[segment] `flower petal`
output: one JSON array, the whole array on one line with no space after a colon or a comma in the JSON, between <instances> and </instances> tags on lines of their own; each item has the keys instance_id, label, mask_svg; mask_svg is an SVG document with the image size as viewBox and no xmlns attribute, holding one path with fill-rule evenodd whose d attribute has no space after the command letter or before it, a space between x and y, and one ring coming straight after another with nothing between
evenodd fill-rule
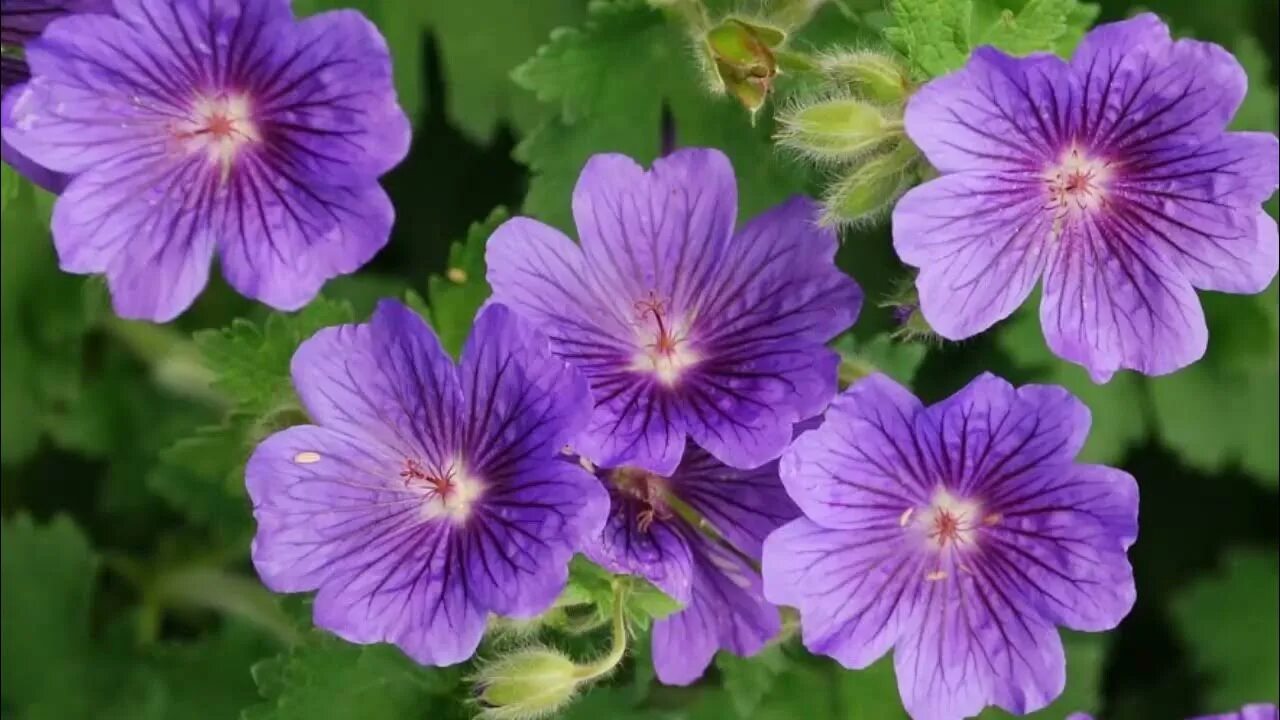
<instances>
[{"instance_id":1,"label":"flower petal","mask_svg":"<svg viewBox=\"0 0 1280 720\"><path fill-rule=\"evenodd\" d=\"M851 670L864 668L885 654L910 627L904 626L921 594L924 575L922 556L911 552L896 521L884 524L881 529L835 530L824 528L802 517L773 532L764 543L763 558L764 595L771 602L799 609L804 644L811 652L829 655Z\"/></svg>"},{"instance_id":2,"label":"flower petal","mask_svg":"<svg viewBox=\"0 0 1280 720\"><path fill-rule=\"evenodd\" d=\"M692 598L686 608L654 623L652 645L654 666L659 681L671 685L688 685L700 678L720 648L742 657L749 657L760 651L768 641L781 631L779 611L763 599L760 576L738 556L708 540L696 530L685 526L683 530L692 553L694 568Z\"/></svg>"},{"instance_id":3,"label":"flower petal","mask_svg":"<svg viewBox=\"0 0 1280 720\"><path fill-rule=\"evenodd\" d=\"M194 159L179 163L140 158L101 166L74 177L55 205L51 226L61 269L76 273L105 273L117 315L166 323L186 309L206 285L216 238L210 227L224 215L225 207L216 196L215 179L207 173L203 161Z\"/></svg>"},{"instance_id":4,"label":"flower petal","mask_svg":"<svg viewBox=\"0 0 1280 720\"><path fill-rule=\"evenodd\" d=\"M1080 96L1080 84L1065 62L1051 55L1038 54L1016 59L987 46L976 49L963 69L931 81L913 95L907 105L904 120L908 134L933 166L944 173L968 170L1039 172L1072 141L1075 131L1074 107Z\"/></svg>"},{"instance_id":5,"label":"flower petal","mask_svg":"<svg viewBox=\"0 0 1280 720\"><path fill-rule=\"evenodd\" d=\"M395 449L402 459L415 458L430 466L447 467L461 443L463 393L456 369L434 333L419 315L395 300L381 301L369 323L326 328L301 344L293 358L291 367L294 384L303 404L314 421L334 430Z\"/></svg>"},{"instance_id":6,"label":"flower petal","mask_svg":"<svg viewBox=\"0 0 1280 720\"><path fill-rule=\"evenodd\" d=\"M0 135L0 160L9 164L20 174L37 185L54 194L62 193L70 179L65 175L48 169L20 152ZM12 111L14 102L22 91L22 87L15 87L11 93L7 87L0 105L0 131L7 134L13 126ZM3 61L7 63L12 59L4 56Z\"/></svg>"},{"instance_id":7,"label":"flower petal","mask_svg":"<svg viewBox=\"0 0 1280 720\"><path fill-rule=\"evenodd\" d=\"M1154 15L1146 13L1125 21L1099 26L1088 33L1074 54L1071 65L1083 83L1078 140L1101 156L1131 155L1153 149L1192 146L1215 137L1224 130L1245 96L1248 79L1236 59L1219 45L1191 40L1171 41L1168 28Z\"/></svg>"},{"instance_id":8,"label":"flower petal","mask_svg":"<svg viewBox=\"0 0 1280 720\"><path fill-rule=\"evenodd\" d=\"M1120 217L1148 245L1175 264L1192 285L1204 289L1240 293L1256 293L1264 289L1276 275L1280 244L1276 240L1275 221L1257 208L1275 192L1280 171L1275 159L1280 152L1276 136L1268 133L1228 133L1203 145L1172 149L1127 163L1115 182L1113 196L1106 210Z\"/></svg>"},{"instance_id":9,"label":"flower petal","mask_svg":"<svg viewBox=\"0 0 1280 720\"><path fill-rule=\"evenodd\" d=\"M1041 182L1034 177L976 172L962 172L937 178L911 190L895 206L892 224L895 250L904 262L922 269L916 280L924 319L944 338L959 340L976 335L1009 315L1026 299L1044 270L1054 219L1046 207L1047 199Z\"/></svg>"},{"instance_id":10,"label":"flower petal","mask_svg":"<svg viewBox=\"0 0 1280 720\"><path fill-rule=\"evenodd\" d=\"M927 503L933 488L926 481L934 476L932 439L921 444L914 429L915 417L924 409L912 394L887 377L879 373L860 380L835 399L820 428L801 434L780 460L780 477L789 495L811 521L831 529L875 531L882 528L900 529L900 517L910 508Z\"/></svg>"},{"instance_id":11,"label":"flower petal","mask_svg":"<svg viewBox=\"0 0 1280 720\"><path fill-rule=\"evenodd\" d=\"M1059 356L1084 366L1096 382L1106 382L1119 368L1130 368L1151 376L1170 373L1203 357L1207 344L1207 329L1200 304L1191 285L1171 263L1148 247L1140 230L1128 224L1122 216L1101 213L1071 222L1048 262L1040 315L1048 346Z\"/></svg>"},{"instance_id":12,"label":"flower petal","mask_svg":"<svg viewBox=\"0 0 1280 720\"><path fill-rule=\"evenodd\" d=\"M612 483L607 483L611 503L608 520L597 541L587 545L585 553L592 561L611 572L644 577L680 604L688 604L691 600L693 568L691 553L682 533L673 524L680 521L655 517L641 529L640 516L650 508L637 498L619 491Z\"/></svg>"},{"instance_id":13,"label":"flower petal","mask_svg":"<svg viewBox=\"0 0 1280 720\"><path fill-rule=\"evenodd\" d=\"M778 462L774 461L748 471L724 465L703 449L690 444L678 469L669 481L673 492L705 518L725 540L748 557L759 560L763 540L775 529L798 516L800 511L788 496L778 474Z\"/></svg>"}]
</instances>

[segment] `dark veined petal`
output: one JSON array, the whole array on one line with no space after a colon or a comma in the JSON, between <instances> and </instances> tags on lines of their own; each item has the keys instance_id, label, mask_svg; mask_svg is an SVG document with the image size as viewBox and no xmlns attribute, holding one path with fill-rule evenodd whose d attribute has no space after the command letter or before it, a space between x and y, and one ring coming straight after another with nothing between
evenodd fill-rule
<instances>
[{"instance_id":1,"label":"dark veined petal","mask_svg":"<svg viewBox=\"0 0 1280 720\"><path fill-rule=\"evenodd\" d=\"M803 642L810 651L831 656L850 669L862 669L884 655L903 636L915 628L906 624L921 596L926 561L922 553L913 553L895 517L879 526L856 529L828 529L802 517L773 532L764 543L763 558L764 595L770 602L799 609Z\"/></svg>"},{"instance_id":2,"label":"dark veined petal","mask_svg":"<svg viewBox=\"0 0 1280 720\"><path fill-rule=\"evenodd\" d=\"M462 444L460 428L464 411L463 391L455 367L434 333L420 316L397 301L385 300L378 304L370 323L326 328L303 343L295 354L291 366L294 385L311 419L325 427L395 449L404 458L414 458L430 466L445 467Z\"/></svg>"},{"instance_id":3,"label":"dark veined petal","mask_svg":"<svg viewBox=\"0 0 1280 720\"><path fill-rule=\"evenodd\" d=\"M693 557L693 582L691 600L684 609L654 623L652 646L655 671L660 682L671 685L688 685L700 678L718 650L723 649L743 657L751 657L781 630L781 620L777 609L764 600L760 575L739 556L711 541L686 525L682 528Z\"/></svg>"},{"instance_id":4,"label":"dark veined petal","mask_svg":"<svg viewBox=\"0 0 1280 720\"><path fill-rule=\"evenodd\" d=\"M370 440L312 426L298 426L273 435L261 444L247 463L246 479L258 526L253 546L253 561L265 583L275 591L290 592L318 589L314 610L315 624L356 643L394 642L421 663L437 665L457 663L473 654L485 627L486 613L467 596L464 576L468 573L461 541L452 525L422 520L422 497L398 480L404 457L398 451Z\"/></svg>"},{"instance_id":5,"label":"dark veined petal","mask_svg":"<svg viewBox=\"0 0 1280 720\"><path fill-rule=\"evenodd\" d=\"M1046 207L1047 199L1042 182L1037 176L974 171L946 175L912 189L895 205L892 224L895 250L904 262L922 269L916 280L923 314L932 328L944 337L959 340L976 335L1012 313L1025 300L1042 275L1054 232L1054 217Z\"/></svg>"},{"instance_id":6,"label":"dark veined petal","mask_svg":"<svg viewBox=\"0 0 1280 720\"><path fill-rule=\"evenodd\" d=\"M1272 133L1229 133L1198 146L1184 146L1128 160L1113 185L1113 196L1107 210L1155 251L1168 258L1196 288L1238 293L1262 292L1276 275L1280 244L1277 240L1275 220L1258 207L1275 193L1280 173L1280 145Z\"/></svg>"},{"instance_id":7,"label":"dark veined petal","mask_svg":"<svg viewBox=\"0 0 1280 720\"><path fill-rule=\"evenodd\" d=\"M1223 132L1245 96L1247 77L1234 57L1218 45L1191 40L1172 41L1167 26L1156 16L1147 12L1122 22L1101 25L1087 33L1070 62L1083 87L1079 112L1079 142L1106 156L1126 155L1162 148L1184 147L1208 140Z\"/></svg>"},{"instance_id":8,"label":"dark veined petal","mask_svg":"<svg viewBox=\"0 0 1280 720\"><path fill-rule=\"evenodd\" d=\"M1095 382L1105 382L1120 368L1130 368L1151 376L1172 372L1199 359L1205 353L1208 333L1200 303L1190 283L1170 260L1150 247L1141 229L1133 226L1122 214L1096 214L1072 223L1054 250L1046 269L1040 316L1047 343L1056 355L1085 366Z\"/></svg>"},{"instance_id":9,"label":"dark veined petal","mask_svg":"<svg viewBox=\"0 0 1280 720\"><path fill-rule=\"evenodd\" d=\"M610 500L609 516L597 541L586 545L585 553L592 561L611 572L643 577L681 604L688 604L691 599L693 575L693 560L684 536L676 526L681 521L673 517L660 517L642 500L619 490L612 482L605 480Z\"/></svg>"},{"instance_id":10,"label":"dark veined petal","mask_svg":"<svg viewBox=\"0 0 1280 720\"><path fill-rule=\"evenodd\" d=\"M1080 98L1080 84L1067 64L1054 56L1039 54L1016 59L987 46L975 50L965 68L925 84L908 102L904 119L908 134L934 167L945 173L970 170L988 172L1039 172L1071 142L1076 132L1075 108Z\"/></svg>"},{"instance_id":11,"label":"dark veined petal","mask_svg":"<svg viewBox=\"0 0 1280 720\"><path fill-rule=\"evenodd\" d=\"M1015 389L1008 381L984 372L951 397L927 408L917 425L919 434L940 438L935 466L938 476L953 493L988 500L1018 486L1025 480L1023 474L1046 466L1072 462L1085 443L1091 421L1089 409L1061 386L1027 385Z\"/></svg>"},{"instance_id":12,"label":"dark veined petal","mask_svg":"<svg viewBox=\"0 0 1280 720\"><path fill-rule=\"evenodd\" d=\"M744 470L724 465L703 449L690 444L675 475L670 479L671 491L695 510L727 541L740 552L758 561L764 539L775 529L798 516L800 512L788 495L779 478L777 460L754 469Z\"/></svg>"},{"instance_id":13,"label":"dark veined petal","mask_svg":"<svg viewBox=\"0 0 1280 720\"><path fill-rule=\"evenodd\" d=\"M780 477L788 493L810 520L827 528L854 531L873 531L886 527L899 528L900 519L907 509L927 502L933 486L937 439L917 436L915 429L916 417L924 408L912 394L887 377L878 373L861 380L834 400L820 428L801 434L780 460Z\"/></svg>"}]
</instances>

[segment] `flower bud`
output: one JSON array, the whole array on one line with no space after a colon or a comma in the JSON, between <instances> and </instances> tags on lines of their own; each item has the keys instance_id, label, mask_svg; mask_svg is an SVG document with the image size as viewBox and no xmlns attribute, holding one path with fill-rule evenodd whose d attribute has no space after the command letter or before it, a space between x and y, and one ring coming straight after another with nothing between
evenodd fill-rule
<instances>
[{"instance_id":1,"label":"flower bud","mask_svg":"<svg viewBox=\"0 0 1280 720\"><path fill-rule=\"evenodd\" d=\"M925 319L921 311L918 292L913 279L908 279L900 284L898 289L881 307L889 308L897 328L891 334L895 339L906 342L941 343L941 337L936 334Z\"/></svg>"},{"instance_id":2,"label":"flower bud","mask_svg":"<svg viewBox=\"0 0 1280 720\"><path fill-rule=\"evenodd\" d=\"M479 702L484 708L480 717L496 720L528 720L550 716L568 704L575 696L580 680L579 668L572 660L557 651L543 647L530 647L507 655L483 666L475 676Z\"/></svg>"},{"instance_id":3,"label":"flower bud","mask_svg":"<svg viewBox=\"0 0 1280 720\"><path fill-rule=\"evenodd\" d=\"M774 52L786 40L786 34L781 30L759 22L736 18L727 18L706 32L705 43L719 82L724 90L735 97L745 108L754 113L764 104L777 72L777 62Z\"/></svg>"},{"instance_id":4,"label":"flower bud","mask_svg":"<svg viewBox=\"0 0 1280 720\"><path fill-rule=\"evenodd\" d=\"M830 190L824 199L823 224L830 225L861 222L872 218L889 207L906 189L910 179L908 172L918 156L915 147L907 141L903 141L888 152L873 157L853 171Z\"/></svg>"},{"instance_id":5,"label":"flower bud","mask_svg":"<svg viewBox=\"0 0 1280 720\"><path fill-rule=\"evenodd\" d=\"M901 124L887 117L878 106L854 98L834 98L799 106L781 117L782 128L779 132L778 141L782 144L800 151L816 160L825 161L850 160L875 149L886 141L900 136Z\"/></svg>"},{"instance_id":6,"label":"flower bud","mask_svg":"<svg viewBox=\"0 0 1280 720\"><path fill-rule=\"evenodd\" d=\"M911 87L907 68L891 56L873 52L847 52L825 56L819 60L820 70L828 77L838 82L846 84L863 97L876 102L900 106L905 102Z\"/></svg>"}]
</instances>

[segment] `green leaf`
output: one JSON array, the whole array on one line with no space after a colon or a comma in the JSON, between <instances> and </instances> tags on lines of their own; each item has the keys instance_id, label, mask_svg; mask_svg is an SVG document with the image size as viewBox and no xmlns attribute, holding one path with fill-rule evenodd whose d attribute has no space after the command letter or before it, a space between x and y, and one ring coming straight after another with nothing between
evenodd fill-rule
<instances>
[{"instance_id":1,"label":"green leaf","mask_svg":"<svg viewBox=\"0 0 1280 720\"><path fill-rule=\"evenodd\" d=\"M250 509L244 486L243 469L252 448L252 440L258 433L253 429L254 417L233 412L219 425L198 428L195 433L179 440L161 453L160 461L147 476L147 487L198 525L219 531L223 537L246 536L252 528Z\"/></svg>"},{"instance_id":2,"label":"green leaf","mask_svg":"<svg viewBox=\"0 0 1280 720\"><path fill-rule=\"evenodd\" d=\"M1037 294L1009 321L1001 325L998 331L997 344L1024 373L1028 381L1062 386L1083 402L1091 411L1092 423L1089 435L1079 459L1084 462L1120 464L1129 448L1147 437L1149 429L1144 409L1146 401L1142 379L1130 372L1117 373L1110 382L1104 385L1095 384L1084 369L1052 354L1045 343L1039 319Z\"/></svg>"},{"instance_id":3,"label":"green leaf","mask_svg":"<svg viewBox=\"0 0 1280 720\"><path fill-rule=\"evenodd\" d=\"M0 163L0 212L8 207L10 201L18 195L20 184L26 182L13 168L6 163Z\"/></svg>"},{"instance_id":4,"label":"green leaf","mask_svg":"<svg viewBox=\"0 0 1280 720\"><path fill-rule=\"evenodd\" d=\"M227 624L193 642L163 646L148 659L145 665L155 676L162 690L164 711L159 717L178 719L183 718L236 718L241 709L257 700L258 694L250 669L253 664L276 649L259 633L246 626L234 623Z\"/></svg>"},{"instance_id":5,"label":"green leaf","mask_svg":"<svg viewBox=\"0 0 1280 720\"><path fill-rule=\"evenodd\" d=\"M757 708L779 680L791 663L781 644L772 644L750 658L743 658L727 652L719 652L714 661L723 679L724 686L732 702L733 707L739 717L747 720L754 717Z\"/></svg>"},{"instance_id":6,"label":"green leaf","mask_svg":"<svg viewBox=\"0 0 1280 720\"><path fill-rule=\"evenodd\" d=\"M448 668L426 668L418 665L390 645L354 645L320 632L313 632L308 639L280 659L265 661L254 668L253 676L265 701L246 709L242 715L243 720L345 720L397 720L432 717L444 703L440 697L453 691L460 681L460 671Z\"/></svg>"},{"instance_id":7,"label":"green leaf","mask_svg":"<svg viewBox=\"0 0 1280 720\"><path fill-rule=\"evenodd\" d=\"M889 10L897 25L884 29L884 35L891 45L907 58L917 76L926 79L949 73L963 66L968 56L970 45L970 25L973 8L971 0L890 0Z\"/></svg>"},{"instance_id":8,"label":"green leaf","mask_svg":"<svg viewBox=\"0 0 1280 720\"><path fill-rule=\"evenodd\" d=\"M580 555L576 555L570 563L570 578L560 600L560 604L594 604L602 617L610 617L614 611L613 587L616 577ZM644 626L652 619L660 619L681 609L681 605L643 578L632 576L621 576L629 585L625 601L627 617L633 624Z\"/></svg>"},{"instance_id":9,"label":"green leaf","mask_svg":"<svg viewBox=\"0 0 1280 720\"><path fill-rule=\"evenodd\" d=\"M1280 631L1276 610L1280 600L1280 558L1274 550L1235 550L1228 555L1220 572L1202 578L1173 598L1171 614L1198 670L1207 678L1206 708L1224 712L1248 703L1280 701L1280 653L1274 640Z\"/></svg>"},{"instance_id":10,"label":"green leaf","mask_svg":"<svg viewBox=\"0 0 1280 720\"><path fill-rule=\"evenodd\" d=\"M664 104L670 108L679 146L713 146L727 153L737 173L740 217L751 217L803 188L802 167L774 161L770 139L773 124L765 118L753 127L749 115L728 98L713 98L700 84L701 75L683 32L641 0L593 3L586 23L580 28L557 30L535 57L516 70L515 80L545 102L559 103L560 113L523 140L515 153L533 172L523 211L571 233L570 195L585 162L593 153L620 152L649 164L660 152L661 115Z\"/></svg>"},{"instance_id":11,"label":"green leaf","mask_svg":"<svg viewBox=\"0 0 1280 720\"><path fill-rule=\"evenodd\" d=\"M975 45L992 45L1013 55L1025 55L1040 51L1059 50L1064 38L1075 38L1076 42L1092 23L1100 9L1097 5L1080 3L1076 0L1029 0L1018 13L1006 10L983 32L979 34ZM1073 49L1075 42L1070 42L1067 51Z\"/></svg>"},{"instance_id":12,"label":"green leaf","mask_svg":"<svg viewBox=\"0 0 1280 720\"><path fill-rule=\"evenodd\" d=\"M40 705L50 717L64 711L66 717L87 717L84 693L67 692L85 681L92 662L89 638L89 612L97 564L88 540L70 519L60 516L46 525L37 525L29 516L20 515L4 522L0 530L0 613L3 627L3 641L0 645L0 694L6 707L22 709Z\"/></svg>"},{"instance_id":13,"label":"green leaf","mask_svg":"<svg viewBox=\"0 0 1280 720\"><path fill-rule=\"evenodd\" d=\"M195 336L196 343L203 355L207 366L216 376L214 386L224 393L239 411L255 416L269 415L297 405L289 370L292 356L302 342L323 328L353 322L353 312L348 304L319 298L295 314L272 313L262 325L238 318L227 329L198 332Z\"/></svg>"},{"instance_id":14,"label":"green leaf","mask_svg":"<svg viewBox=\"0 0 1280 720\"><path fill-rule=\"evenodd\" d=\"M885 373L904 386L910 387L917 371L929 349L922 343L897 341L888 334L877 334L868 341L860 341L851 333L846 333L835 340L831 346L842 356L839 371L841 383L848 384L874 372Z\"/></svg>"},{"instance_id":15,"label":"green leaf","mask_svg":"<svg viewBox=\"0 0 1280 720\"><path fill-rule=\"evenodd\" d=\"M472 224L464 241L453 243L450 249L448 267L444 276L433 276L428 279L428 305L431 321L445 349L456 357L460 354L476 313L491 293L486 278L485 249L489 236L509 217L504 208L497 208L483 221Z\"/></svg>"}]
</instances>

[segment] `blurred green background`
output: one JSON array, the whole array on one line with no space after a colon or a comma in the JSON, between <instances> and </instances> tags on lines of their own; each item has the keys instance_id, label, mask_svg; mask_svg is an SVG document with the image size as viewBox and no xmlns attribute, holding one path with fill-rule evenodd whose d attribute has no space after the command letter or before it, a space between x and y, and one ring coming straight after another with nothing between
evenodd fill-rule
<instances>
[{"instance_id":1,"label":"blurred green background","mask_svg":"<svg viewBox=\"0 0 1280 720\"><path fill-rule=\"evenodd\" d=\"M59 273L47 231L52 200L3 169L2 315L0 437L3 574L0 717L18 719L143 718L444 718L472 716L461 669L422 671L390 648L356 648L308 629L305 599L277 600L261 589L246 559L253 526L239 472L256 438L300 419L284 375L294 346L316 328L366 315L377 297L420 293L447 343L464 336L473 304L484 295L481 247L499 206L566 226L569 189L584 158L592 152L618 149L648 162L657 153L664 107L682 144L710 144L729 151L742 183L743 214L754 213L793 191L819 192L823 176L771 151L769 108L753 126L739 106L703 93L686 40L655 13L625 1L590 14L582 0L294 0L299 14L354 5L380 24L392 48L401 98L417 125L411 156L385 179L399 214L392 242L364 272L329 283L324 301L293 318L273 317L215 280L193 309L171 326L158 328L112 318L102 282ZM1019 382L1056 382L1079 394L1095 413L1087 459L1124 466L1140 480L1141 534L1132 553L1139 603L1118 631L1068 637L1069 682L1065 696L1038 718L1091 709L1107 720L1168 719L1280 698L1278 659L1278 471L1280 316L1275 284L1261 297L1202 294L1212 333L1205 360L1171 377L1149 379L1123 373L1103 388L1047 353L1033 314L1025 311L971 342L934 348L894 346L867 355L907 377L926 400L939 400L985 369ZM721 656L701 683L686 689L654 684L643 637L621 672L568 710L571 718L902 719L889 664L852 674L786 643L749 662ZM1158 0L1141 3L1105 1L1104 21L1147 8L1163 14L1177 33L1223 44L1240 58L1252 80L1237 127L1276 131L1278 0ZM889 311L875 306L903 277L883 225L847 233L839 262L866 288L870 301L848 347L868 347L889 325ZM876 45L880 1L848 0L824 8L797 41L815 47ZM561 25L579 28L557 40L570 51L554 53L510 78ZM568 647L590 655L600 638L586 637ZM987 6L1019 7L1022 0L984 0Z\"/></svg>"}]
</instances>

